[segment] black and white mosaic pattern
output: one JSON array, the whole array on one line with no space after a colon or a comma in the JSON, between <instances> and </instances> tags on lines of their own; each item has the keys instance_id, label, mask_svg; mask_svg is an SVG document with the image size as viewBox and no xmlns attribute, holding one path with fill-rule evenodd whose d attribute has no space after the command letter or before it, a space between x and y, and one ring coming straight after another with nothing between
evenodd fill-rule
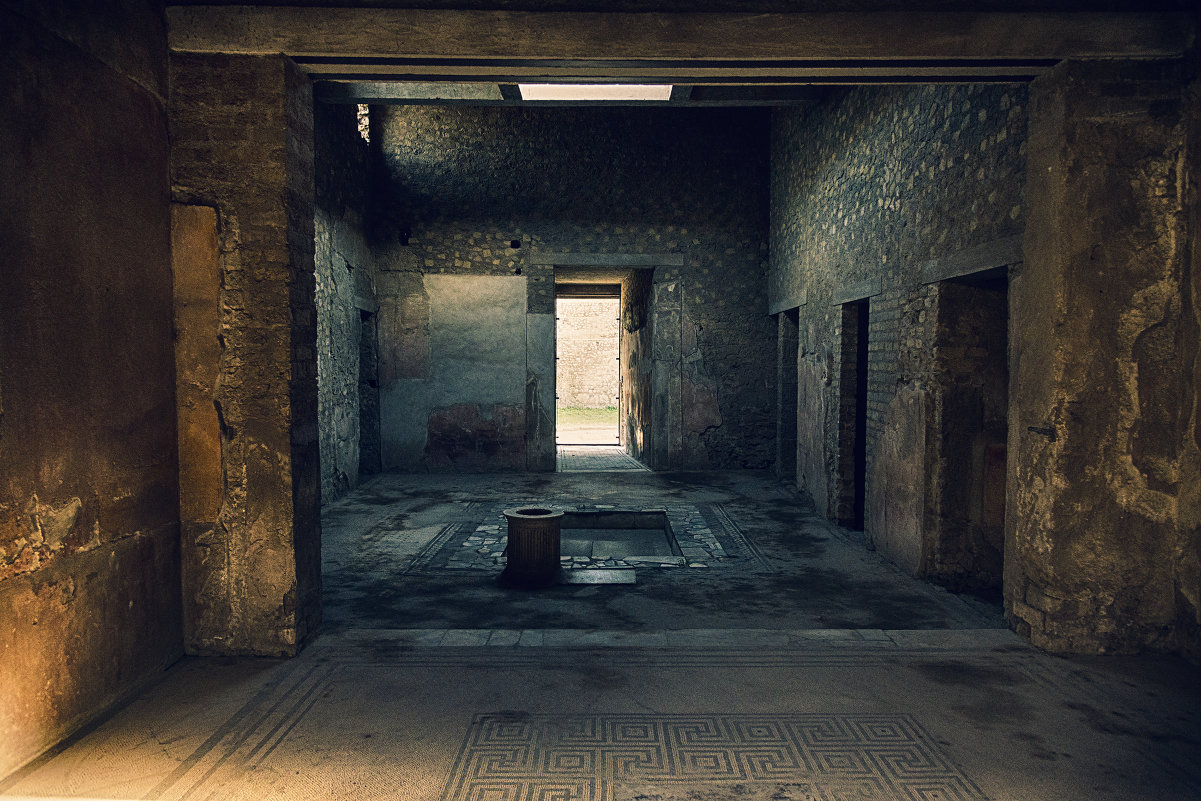
<instances>
[{"instance_id":1,"label":"black and white mosaic pattern","mask_svg":"<svg viewBox=\"0 0 1201 801\"><path fill-rule=\"evenodd\" d=\"M902 714L666 715L632 714L573 716L548 716L517 714L481 714L473 719L442 797L450 801L615 801L615 791L631 787L650 787L667 793L723 783L791 788L801 794L788 796L828 801L886 799L961 801L986 798L977 786L943 754L912 716Z\"/></svg>"}]
</instances>

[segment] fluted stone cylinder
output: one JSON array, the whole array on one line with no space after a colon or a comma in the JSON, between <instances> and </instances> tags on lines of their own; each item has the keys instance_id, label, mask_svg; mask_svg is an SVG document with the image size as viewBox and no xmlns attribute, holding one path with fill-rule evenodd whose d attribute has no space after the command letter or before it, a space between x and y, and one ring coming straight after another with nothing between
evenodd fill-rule
<instances>
[{"instance_id":1,"label":"fluted stone cylinder","mask_svg":"<svg viewBox=\"0 0 1201 801\"><path fill-rule=\"evenodd\" d=\"M507 585L525 587L543 587L556 583L560 567L560 536L563 513L538 506L504 510L508 526L507 551L507 564L500 580Z\"/></svg>"}]
</instances>

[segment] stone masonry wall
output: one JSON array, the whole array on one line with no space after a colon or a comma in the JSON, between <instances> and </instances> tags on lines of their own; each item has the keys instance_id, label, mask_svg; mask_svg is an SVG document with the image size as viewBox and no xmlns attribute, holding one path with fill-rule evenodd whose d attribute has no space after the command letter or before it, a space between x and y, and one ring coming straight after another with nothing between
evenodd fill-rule
<instances>
[{"instance_id":1,"label":"stone masonry wall","mask_svg":"<svg viewBox=\"0 0 1201 801\"><path fill-rule=\"evenodd\" d=\"M1198 324L1190 280L1195 281L1196 125L1195 62L1148 61L1144 62L1064 62L1031 84L1030 151L1030 215L1024 243L1026 263L1011 292L1014 363L1010 429L1011 476L1006 537L1005 596L1011 623L1040 646L1061 652L1118 652L1152 648L1198 653L1197 493L1199 464L1195 397Z\"/></svg>"},{"instance_id":2,"label":"stone masonry wall","mask_svg":"<svg viewBox=\"0 0 1201 801\"><path fill-rule=\"evenodd\" d=\"M170 103L172 197L176 203L216 208L220 273L217 380L209 390L220 415L219 506L215 520L184 521L182 557L186 646L193 653L292 655L320 623L320 478L318 452L316 314L315 310L312 92L307 79L287 58L176 54L171 57Z\"/></svg>"},{"instance_id":3,"label":"stone masonry wall","mask_svg":"<svg viewBox=\"0 0 1201 801\"><path fill-rule=\"evenodd\" d=\"M556 384L557 406L595 408L616 407L618 395L618 371L619 299L561 299L557 301L557 380Z\"/></svg>"},{"instance_id":4,"label":"stone masonry wall","mask_svg":"<svg viewBox=\"0 0 1201 801\"><path fill-rule=\"evenodd\" d=\"M372 392L369 381L360 387L362 373L360 355L364 350L363 337L375 335L372 325L364 326L364 316L374 314L374 258L367 240L370 152L367 144L359 134L356 107L348 105L317 105L314 110L316 183L315 238L317 337L318 414L321 462L322 501L331 502L359 483L361 391Z\"/></svg>"},{"instance_id":5,"label":"stone masonry wall","mask_svg":"<svg viewBox=\"0 0 1201 801\"><path fill-rule=\"evenodd\" d=\"M0 378L0 779L138 691L182 655L179 577L179 506L172 339L172 287L166 109L166 33L161 11L154 3L130 1L85 4L50 1L6 3L0 11L0 93L5 111L0 121Z\"/></svg>"},{"instance_id":6,"label":"stone masonry wall","mask_svg":"<svg viewBox=\"0 0 1201 801\"><path fill-rule=\"evenodd\" d=\"M819 509L833 517L850 522L850 440L840 393L844 371L841 302L868 298L867 449L867 535L875 544L914 572L923 571L927 422L932 402L933 351L938 294L935 286L922 283L923 263L1020 234L1024 219L1025 88L1019 86L932 86L911 88L863 88L834 92L816 107L778 110L773 117L771 201L771 292L773 308L799 305L799 486L812 495Z\"/></svg>"},{"instance_id":7,"label":"stone masonry wall","mask_svg":"<svg viewBox=\"0 0 1201 801\"><path fill-rule=\"evenodd\" d=\"M525 276L528 292L527 314L540 325L553 314L553 268L530 261L533 253L670 253L684 256L684 266L655 268L655 286L673 285L680 293L670 295L682 310L679 341L672 350L682 364L683 429L680 466L765 467L774 459L775 326L766 313L767 115L753 110L580 109L392 107L380 110L379 133L389 180L380 269L394 272ZM547 410L527 403L526 422L546 416Z\"/></svg>"}]
</instances>

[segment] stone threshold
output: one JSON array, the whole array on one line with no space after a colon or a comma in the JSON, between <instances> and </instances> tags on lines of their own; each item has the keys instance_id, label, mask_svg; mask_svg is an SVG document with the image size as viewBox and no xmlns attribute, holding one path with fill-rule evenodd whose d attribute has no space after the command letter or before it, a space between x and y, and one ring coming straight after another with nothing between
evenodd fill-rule
<instances>
[{"instance_id":1,"label":"stone threshold","mask_svg":"<svg viewBox=\"0 0 1201 801\"><path fill-rule=\"evenodd\" d=\"M315 644L334 648L340 643L350 646L371 643L413 648L476 647L490 648L565 647L610 648L702 648L713 650L759 648L809 648L821 646L892 650L897 649L971 650L1003 647L1008 648L1033 649L1030 645L1009 629L896 630L866 629L691 629L642 631L636 632L575 629L350 629L321 635Z\"/></svg>"}]
</instances>

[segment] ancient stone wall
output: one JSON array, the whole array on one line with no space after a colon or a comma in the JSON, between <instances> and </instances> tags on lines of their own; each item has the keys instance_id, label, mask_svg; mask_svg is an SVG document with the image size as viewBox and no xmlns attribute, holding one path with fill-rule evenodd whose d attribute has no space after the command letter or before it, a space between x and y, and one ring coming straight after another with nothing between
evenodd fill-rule
<instances>
[{"instance_id":1,"label":"ancient stone wall","mask_svg":"<svg viewBox=\"0 0 1201 801\"><path fill-rule=\"evenodd\" d=\"M6 4L0 12L0 94L5 110L0 119L0 361L0 778L153 680L181 654L178 503L172 317L165 31L161 13L149 3L43 3Z\"/></svg>"},{"instance_id":2,"label":"ancient stone wall","mask_svg":"<svg viewBox=\"0 0 1201 801\"><path fill-rule=\"evenodd\" d=\"M557 342L557 407L605 408L617 406L618 390L619 299L560 299L557 303L556 338Z\"/></svg>"},{"instance_id":3,"label":"ancient stone wall","mask_svg":"<svg viewBox=\"0 0 1201 801\"><path fill-rule=\"evenodd\" d=\"M1011 240L1023 230L1024 210L1025 88L1018 86L866 88L834 92L816 107L778 110L773 117L771 200L771 308L799 308L798 420L798 486L812 495L820 510L848 524L855 522L855 393L866 393L866 428L861 434L866 449L865 524L869 540L914 572L928 574L932 559L925 536L930 473L937 458L927 426L935 419L934 351L939 294L937 283L927 283L923 271L929 263ZM867 312L866 380L855 382L856 342L843 341L843 331L857 334L857 314Z\"/></svg>"},{"instance_id":4,"label":"ancient stone wall","mask_svg":"<svg viewBox=\"0 0 1201 801\"><path fill-rule=\"evenodd\" d=\"M669 254L682 257L683 266L655 267L653 280L679 308L678 333L669 355L680 365L675 391L678 466L766 467L774 460L775 327L766 313L765 272L767 157L767 115L745 110L572 109L394 107L380 110L381 143L390 181L379 269L401 276L447 274L520 277L526 282L530 323L529 347L542 350L527 365L549 364L547 342L553 342L553 265L537 260L542 253ZM526 426L530 448L543 446L552 409L545 408L546 379L529 374L525 418L512 424ZM393 279L415 290L389 301L381 284L381 318L392 308L417 310L423 302L412 278ZM398 317L394 324L381 319L381 348L391 347L382 327L420 333L420 324ZM388 397L387 377L381 375L382 397ZM393 455L391 465L407 466Z\"/></svg>"},{"instance_id":5,"label":"ancient stone wall","mask_svg":"<svg viewBox=\"0 0 1201 801\"><path fill-rule=\"evenodd\" d=\"M374 335L374 258L368 243L366 228L371 181L369 147L358 132L357 107L346 105L319 105L314 108L315 128L316 202L315 224L318 408L323 501L330 502L358 484L361 443L365 433L378 439L378 419L371 416L372 402L363 396L376 390L364 372L372 373L374 345L363 338ZM362 427L360 422L365 407L369 411ZM363 364L360 353L366 353L369 362Z\"/></svg>"},{"instance_id":6,"label":"ancient stone wall","mask_svg":"<svg viewBox=\"0 0 1201 801\"><path fill-rule=\"evenodd\" d=\"M315 309L312 93L307 78L287 58L210 55L172 55L170 97L172 198L178 204L216 208L219 268L217 379L208 391L219 412L219 502L214 520L185 520L182 558L186 647L193 653L293 654L320 622L320 474L318 464L316 313Z\"/></svg>"},{"instance_id":7,"label":"ancient stone wall","mask_svg":"<svg viewBox=\"0 0 1201 801\"><path fill-rule=\"evenodd\" d=\"M1024 244L1026 262L1011 291L1014 365L1010 428L1011 477L1006 537L1005 595L1012 624L1040 646L1061 651L1129 651L1149 647L1197 652L1196 492L1198 473L1194 391L1198 324L1189 283L1195 264L1195 194L1195 142L1196 108L1186 84L1189 65L1175 61L1062 63L1032 84L1029 159L1030 210Z\"/></svg>"},{"instance_id":8,"label":"ancient stone wall","mask_svg":"<svg viewBox=\"0 0 1201 801\"><path fill-rule=\"evenodd\" d=\"M1174 582L1178 589L1176 630L1181 649L1194 664L1201 664L1201 343L1201 179L1201 49L1194 48L1188 60L1183 102L1185 134L1185 222L1187 233L1185 260L1181 270L1183 323L1181 340L1182 364L1181 401L1184 414L1181 454L1181 481L1177 497L1179 530L1177 544L1172 557Z\"/></svg>"}]
</instances>

